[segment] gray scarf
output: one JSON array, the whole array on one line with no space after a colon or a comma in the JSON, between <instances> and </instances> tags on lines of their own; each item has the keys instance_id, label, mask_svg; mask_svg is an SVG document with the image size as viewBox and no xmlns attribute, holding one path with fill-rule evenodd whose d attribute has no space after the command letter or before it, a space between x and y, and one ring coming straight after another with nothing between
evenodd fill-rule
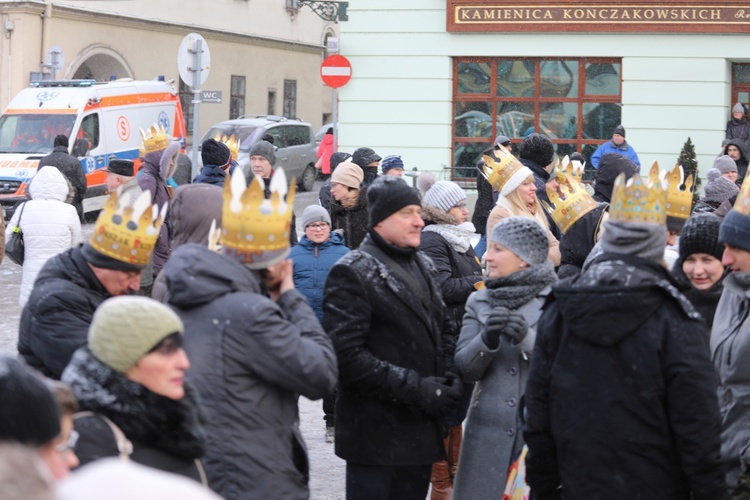
<instances>
[{"instance_id":1,"label":"gray scarf","mask_svg":"<svg viewBox=\"0 0 750 500\"><path fill-rule=\"evenodd\" d=\"M435 232L441 236L459 253L465 253L471 245L471 239L475 232L475 226L470 222L466 222L457 225L445 224L432 224L425 227L422 231L429 232Z\"/></svg>"},{"instance_id":2,"label":"gray scarf","mask_svg":"<svg viewBox=\"0 0 750 500\"><path fill-rule=\"evenodd\" d=\"M518 271L508 276L484 280L490 302L493 307L502 306L515 310L534 299L543 289L557 282L558 278L551 260L546 260L543 264Z\"/></svg>"},{"instance_id":3,"label":"gray scarf","mask_svg":"<svg viewBox=\"0 0 750 500\"><path fill-rule=\"evenodd\" d=\"M662 225L643 223L629 223L609 220L604 223L605 231L600 243L602 250L607 253L624 254L638 257L658 263L663 260L666 243L666 227Z\"/></svg>"}]
</instances>

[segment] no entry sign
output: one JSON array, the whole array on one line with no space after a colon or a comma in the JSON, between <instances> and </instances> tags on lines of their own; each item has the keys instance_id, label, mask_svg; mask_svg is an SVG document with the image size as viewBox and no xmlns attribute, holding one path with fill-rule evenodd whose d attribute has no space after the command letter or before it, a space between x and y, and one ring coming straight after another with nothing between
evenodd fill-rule
<instances>
[{"instance_id":1,"label":"no entry sign","mask_svg":"<svg viewBox=\"0 0 750 500\"><path fill-rule=\"evenodd\" d=\"M333 55L326 58L321 65L320 72L323 82L327 85L333 88L339 88L345 85L350 80L352 73L351 65L346 57L339 55Z\"/></svg>"}]
</instances>

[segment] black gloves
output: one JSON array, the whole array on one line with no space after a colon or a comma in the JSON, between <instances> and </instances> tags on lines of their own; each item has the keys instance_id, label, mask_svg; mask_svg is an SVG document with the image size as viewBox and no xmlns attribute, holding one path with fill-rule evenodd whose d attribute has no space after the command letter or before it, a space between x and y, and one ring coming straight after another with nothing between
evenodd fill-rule
<instances>
[{"instance_id":1,"label":"black gloves","mask_svg":"<svg viewBox=\"0 0 750 500\"><path fill-rule=\"evenodd\" d=\"M421 411L430 416L441 416L446 414L458 405L460 399L462 394L462 386L461 381L457 377L451 378L429 376L420 378L417 385L416 405Z\"/></svg>"},{"instance_id":2,"label":"black gloves","mask_svg":"<svg viewBox=\"0 0 750 500\"><path fill-rule=\"evenodd\" d=\"M499 339L501 334L506 335L513 345L516 345L524 339L528 331L528 325L523 315L516 311L511 312L508 308L500 306L494 308L488 317L483 336L484 341L490 349L496 349L499 345Z\"/></svg>"},{"instance_id":3,"label":"black gloves","mask_svg":"<svg viewBox=\"0 0 750 500\"><path fill-rule=\"evenodd\" d=\"M490 349L496 349L499 344L499 338L505 328L511 313L507 308L500 306L494 308L488 317L483 336L484 341Z\"/></svg>"}]
</instances>

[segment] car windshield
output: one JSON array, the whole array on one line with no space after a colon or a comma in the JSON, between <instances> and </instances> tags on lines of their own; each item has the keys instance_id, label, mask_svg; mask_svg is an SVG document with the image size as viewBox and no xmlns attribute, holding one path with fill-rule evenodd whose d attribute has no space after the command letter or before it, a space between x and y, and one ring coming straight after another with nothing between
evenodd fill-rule
<instances>
[{"instance_id":1,"label":"car windshield","mask_svg":"<svg viewBox=\"0 0 750 500\"><path fill-rule=\"evenodd\" d=\"M5 114L0 119L0 153L38 153L47 154L53 151L54 137L59 134L70 136L76 118L75 114L58 115L42 114Z\"/></svg>"},{"instance_id":2,"label":"car windshield","mask_svg":"<svg viewBox=\"0 0 750 500\"><path fill-rule=\"evenodd\" d=\"M214 125L204 136L201 142L202 142L210 138L216 138L217 133L221 136L225 136L230 137L232 134L240 142L240 151L247 152L255 141L255 137L263 131L262 127L242 125Z\"/></svg>"}]
</instances>

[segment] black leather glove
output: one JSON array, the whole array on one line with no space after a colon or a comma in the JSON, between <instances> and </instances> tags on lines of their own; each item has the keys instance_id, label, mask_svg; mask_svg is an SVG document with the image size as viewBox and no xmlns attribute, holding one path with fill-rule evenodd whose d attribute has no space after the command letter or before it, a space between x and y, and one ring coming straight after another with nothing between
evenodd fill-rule
<instances>
[{"instance_id":1,"label":"black leather glove","mask_svg":"<svg viewBox=\"0 0 750 500\"><path fill-rule=\"evenodd\" d=\"M430 416L441 416L447 413L458 405L461 395L461 390L456 388L452 385L448 385L446 379L439 377L430 376L421 378L418 385L417 405L421 411Z\"/></svg>"},{"instance_id":2,"label":"black leather glove","mask_svg":"<svg viewBox=\"0 0 750 500\"><path fill-rule=\"evenodd\" d=\"M507 336L511 341L513 345L517 345L524 339L528 332L528 325L523 315L516 311L509 313L508 320L502 333Z\"/></svg>"},{"instance_id":3,"label":"black leather glove","mask_svg":"<svg viewBox=\"0 0 750 500\"><path fill-rule=\"evenodd\" d=\"M490 349L496 349L499 344L499 338L505 328L510 315L510 310L504 307L500 306L494 308L490 313L487 320L483 334L483 338L485 342Z\"/></svg>"}]
</instances>

